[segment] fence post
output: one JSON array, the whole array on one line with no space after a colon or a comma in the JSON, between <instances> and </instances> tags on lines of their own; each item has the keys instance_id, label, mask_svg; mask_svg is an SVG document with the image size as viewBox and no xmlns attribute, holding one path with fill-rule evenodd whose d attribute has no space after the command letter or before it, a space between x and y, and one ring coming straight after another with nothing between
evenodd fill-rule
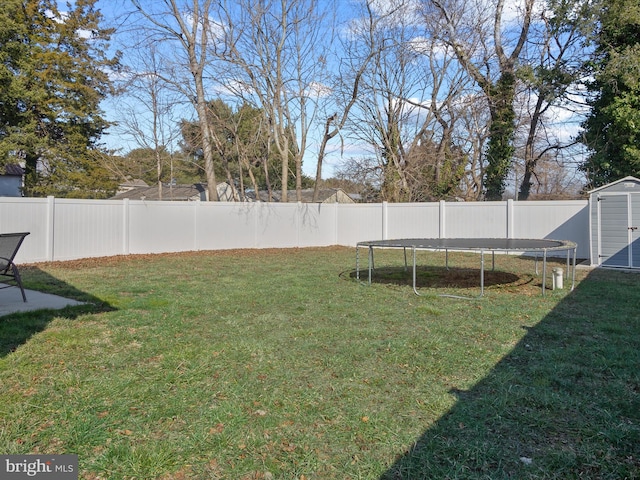
<instances>
[{"instance_id":1,"label":"fence post","mask_svg":"<svg viewBox=\"0 0 640 480\"><path fill-rule=\"evenodd\" d=\"M506 234L507 238L513 238L514 230L514 199L507 199L506 226Z\"/></svg>"},{"instance_id":2,"label":"fence post","mask_svg":"<svg viewBox=\"0 0 640 480\"><path fill-rule=\"evenodd\" d=\"M335 202L334 204L333 202L334 214L334 245L340 245L339 240L340 239L339 232L339 215L340 211L339 207L340 203L339 202Z\"/></svg>"},{"instance_id":3,"label":"fence post","mask_svg":"<svg viewBox=\"0 0 640 480\"><path fill-rule=\"evenodd\" d=\"M47 207L46 242L46 257L48 261L54 261L54 256L55 220L55 196L47 196Z\"/></svg>"},{"instance_id":4,"label":"fence post","mask_svg":"<svg viewBox=\"0 0 640 480\"><path fill-rule=\"evenodd\" d=\"M439 238L446 238L446 203L444 200L440 200L439 203Z\"/></svg>"},{"instance_id":5,"label":"fence post","mask_svg":"<svg viewBox=\"0 0 640 480\"><path fill-rule=\"evenodd\" d=\"M193 236L194 234L193 247L194 251L200 251L199 244L199 224L198 226L199 218L199 210L201 202L202 201L198 200L194 202L194 208L193 223L194 221Z\"/></svg>"},{"instance_id":6,"label":"fence post","mask_svg":"<svg viewBox=\"0 0 640 480\"><path fill-rule=\"evenodd\" d=\"M383 201L381 206L382 208L382 239L386 241L388 234L388 203L385 201Z\"/></svg>"},{"instance_id":7,"label":"fence post","mask_svg":"<svg viewBox=\"0 0 640 480\"><path fill-rule=\"evenodd\" d=\"M296 247L299 248L301 247L300 242L300 238L301 234L300 230L302 230L302 203L299 199L296 203L296 214L295 212L296 218Z\"/></svg>"},{"instance_id":8,"label":"fence post","mask_svg":"<svg viewBox=\"0 0 640 480\"><path fill-rule=\"evenodd\" d=\"M253 248L259 248L259 237L258 233L259 227L259 223L263 206L263 204L260 200L256 200L256 209L253 209L254 214L254 218L253 227L254 228L253 235Z\"/></svg>"},{"instance_id":9,"label":"fence post","mask_svg":"<svg viewBox=\"0 0 640 480\"><path fill-rule=\"evenodd\" d=\"M130 255L130 199L128 198L123 199L122 220L123 224L122 225L122 247L124 255Z\"/></svg>"}]
</instances>

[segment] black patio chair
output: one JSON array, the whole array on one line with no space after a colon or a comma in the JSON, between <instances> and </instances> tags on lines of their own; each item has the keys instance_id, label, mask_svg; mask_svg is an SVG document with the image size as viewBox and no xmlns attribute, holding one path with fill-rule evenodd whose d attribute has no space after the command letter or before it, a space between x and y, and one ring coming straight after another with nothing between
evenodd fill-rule
<instances>
[{"instance_id":1,"label":"black patio chair","mask_svg":"<svg viewBox=\"0 0 640 480\"><path fill-rule=\"evenodd\" d=\"M0 286L0 289L16 286L20 288L24 302L28 301L27 300L18 269L14 262L14 259L24 239L31 232L25 232L21 233L12 233L0 234L0 281L13 281L17 285L10 285Z\"/></svg>"}]
</instances>

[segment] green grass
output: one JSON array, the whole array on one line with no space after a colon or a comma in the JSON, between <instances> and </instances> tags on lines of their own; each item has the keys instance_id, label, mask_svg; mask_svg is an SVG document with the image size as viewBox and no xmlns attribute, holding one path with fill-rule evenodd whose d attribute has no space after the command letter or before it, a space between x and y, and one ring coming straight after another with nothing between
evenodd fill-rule
<instances>
[{"instance_id":1,"label":"green grass","mask_svg":"<svg viewBox=\"0 0 640 480\"><path fill-rule=\"evenodd\" d=\"M25 286L92 302L87 306L0 317L0 453L73 453L79 456L81 479L498 479L502 478L613 479L640 478L640 275L614 271L578 272L577 289L541 292L531 259L500 256L496 272L488 272L484 299L469 301L438 297L441 292L473 296L478 294L478 256L452 255L450 272L442 268L442 255L421 255L420 297L414 295L397 251L376 254L377 272L371 287L354 281L355 251L342 248L214 252L122 257L22 267Z\"/></svg>"}]
</instances>

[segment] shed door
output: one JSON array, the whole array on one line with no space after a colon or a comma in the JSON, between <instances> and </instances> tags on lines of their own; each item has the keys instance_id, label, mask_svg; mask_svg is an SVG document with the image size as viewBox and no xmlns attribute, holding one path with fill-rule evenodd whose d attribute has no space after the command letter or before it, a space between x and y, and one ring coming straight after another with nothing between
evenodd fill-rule
<instances>
[{"instance_id":1,"label":"shed door","mask_svg":"<svg viewBox=\"0 0 640 480\"><path fill-rule=\"evenodd\" d=\"M622 267L640 267L640 227L640 196L627 194L621 195L606 195L599 197L599 209L600 263L605 266Z\"/></svg>"},{"instance_id":2,"label":"shed door","mask_svg":"<svg viewBox=\"0 0 640 480\"><path fill-rule=\"evenodd\" d=\"M631 266L635 268L640 268L640 194L630 194L630 215L629 215L631 222L629 229L631 254Z\"/></svg>"}]
</instances>

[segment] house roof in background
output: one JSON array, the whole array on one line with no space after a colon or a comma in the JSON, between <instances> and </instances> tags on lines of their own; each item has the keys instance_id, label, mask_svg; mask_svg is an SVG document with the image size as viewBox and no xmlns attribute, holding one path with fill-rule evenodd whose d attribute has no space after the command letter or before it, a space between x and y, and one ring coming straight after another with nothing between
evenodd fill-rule
<instances>
[{"instance_id":1,"label":"house roof in background","mask_svg":"<svg viewBox=\"0 0 640 480\"><path fill-rule=\"evenodd\" d=\"M20 177L24 175L24 169L20 166L16 164L6 164L3 169L0 170L0 173L7 176L20 176Z\"/></svg>"},{"instance_id":2,"label":"house roof in background","mask_svg":"<svg viewBox=\"0 0 640 480\"><path fill-rule=\"evenodd\" d=\"M320 189L318 193L318 203L355 203L354 199L341 189L337 188L329 188L327 189ZM304 203L313 203L314 189L303 189L301 192L301 201ZM298 201L295 189L293 189L288 191L287 203L295 203ZM280 203L282 194L280 190L274 190L272 193L272 201ZM269 202L268 192L261 190L258 194L259 200L265 202ZM255 200L255 193L247 194L248 198Z\"/></svg>"},{"instance_id":3,"label":"house roof in background","mask_svg":"<svg viewBox=\"0 0 640 480\"><path fill-rule=\"evenodd\" d=\"M125 190L133 188L144 187L149 187L149 186L144 180L140 179L133 179L127 181L120 184L119 187L121 190Z\"/></svg>"},{"instance_id":4,"label":"house roof in background","mask_svg":"<svg viewBox=\"0 0 640 480\"><path fill-rule=\"evenodd\" d=\"M161 193L157 185L153 186L135 186L117 194L110 199L120 199L145 200L155 201L162 200L188 201L191 200L206 200L206 187L201 184L193 184L191 185L163 185Z\"/></svg>"},{"instance_id":5,"label":"house roof in background","mask_svg":"<svg viewBox=\"0 0 640 480\"><path fill-rule=\"evenodd\" d=\"M121 191L111 198L116 200L123 199L159 201L192 201L196 200L207 201L206 184L197 183L190 185L163 185L161 197L158 185L150 186L122 185ZM319 189L318 203L355 203L355 200L339 188ZM233 201L233 193L231 188L226 182L218 184L218 197L223 201ZM314 189L302 189L301 194L303 203L313 203ZM268 191L259 191L258 201L269 202ZM288 203L297 203L296 190L290 190L288 197ZM272 202L281 202L281 191L272 191ZM256 196L254 192L246 193L246 201L256 201Z\"/></svg>"}]
</instances>

